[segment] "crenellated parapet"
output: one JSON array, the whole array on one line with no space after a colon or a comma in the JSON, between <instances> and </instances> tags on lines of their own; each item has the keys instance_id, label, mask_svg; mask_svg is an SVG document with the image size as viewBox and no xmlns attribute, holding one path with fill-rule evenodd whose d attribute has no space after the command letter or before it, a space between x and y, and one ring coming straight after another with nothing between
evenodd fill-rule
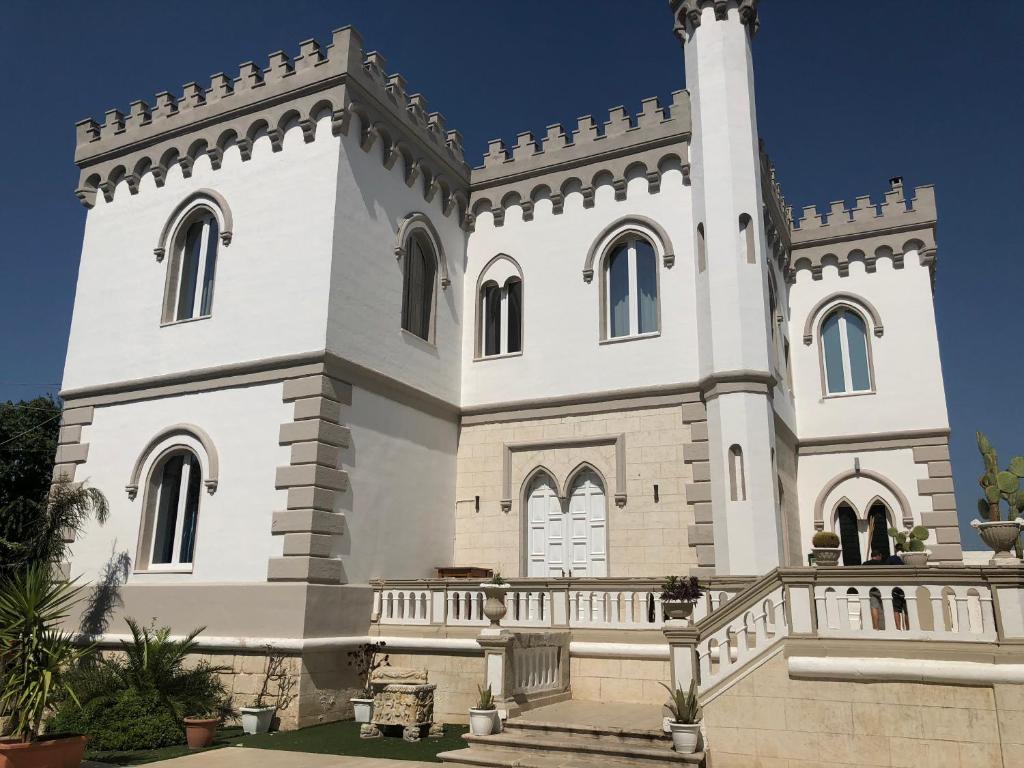
<instances>
[{"instance_id":1,"label":"crenellated parapet","mask_svg":"<svg viewBox=\"0 0 1024 768\"><path fill-rule=\"evenodd\" d=\"M545 136L539 139L530 131L519 133L511 150L501 139L491 140L482 166L473 169L471 176L472 193L470 227L479 213L487 211L493 213L496 226L502 225L505 209L514 205L522 206L525 221L531 219L534 206L540 199L550 199L556 214L562 212L565 195L576 190L582 193L585 207L593 206L595 187L608 183L614 188L616 199L625 199L627 183L634 178L645 177L650 192L658 191L662 173L669 169L680 169L686 179L689 172L688 146L691 130L689 93L682 90L673 92L671 104L663 106L657 98L644 99L640 112L632 116L623 106L612 108L606 121L599 122L591 114L579 118L575 129L567 131L561 123L548 126Z\"/></svg>"},{"instance_id":2,"label":"crenellated parapet","mask_svg":"<svg viewBox=\"0 0 1024 768\"><path fill-rule=\"evenodd\" d=\"M161 187L171 166L178 165L186 178L198 157L207 154L214 169L219 169L226 148L237 146L244 162L250 158L254 140L267 135L274 151L281 151L284 132L298 125L306 142L314 141L316 121L330 116L333 135L347 134L353 124L365 152L381 143L384 165L390 169L401 158L408 186L419 183L428 201L440 192L447 213L458 204L462 216L468 203L469 169L464 160L461 134L447 128L443 114L428 111L423 95L408 92L404 77L386 72L386 60L377 52L364 53L361 37L352 26L335 30L330 44L325 49L315 40L304 41L294 59L282 51L271 54L266 67L245 61L234 78L218 72L206 88L196 83L186 84L181 95L159 92L152 103L133 101L127 113L114 108L107 111L102 124L90 118L77 123L76 163L82 171L76 195L90 208L98 191L111 201L115 187L124 180L132 194L137 193L141 177L150 172Z\"/></svg>"},{"instance_id":3,"label":"crenellated parapet","mask_svg":"<svg viewBox=\"0 0 1024 768\"><path fill-rule=\"evenodd\" d=\"M790 231L792 212L791 207L786 203L774 164L769 157L762 138L759 143L761 187L764 210L764 223L767 246L782 270L787 268L792 245Z\"/></svg>"},{"instance_id":4,"label":"crenellated parapet","mask_svg":"<svg viewBox=\"0 0 1024 768\"><path fill-rule=\"evenodd\" d=\"M823 267L831 265L838 268L840 276L848 275L850 262L862 260L868 272L873 272L878 258L890 258L895 269L904 267L904 254L915 250L922 265L934 267L936 249L935 230L937 218L934 189L930 184L914 188L910 197L905 196L902 179L897 177L890 180L890 188L881 201L875 202L868 196L860 196L850 208L844 201L833 202L827 212L821 214L814 205L805 207L800 220L794 220L791 232L792 244L792 279L802 269L810 270L814 279L821 279Z\"/></svg>"},{"instance_id":5,"label":"crenellated parapet","mask_svg":"<svg viewBox=\"0 0 1024 768\"><path fill-rule=\"evenodd\" d=\"M758 10L758 0L668 0L674 19L674 32L682 43L700 27L704 19L703 9L713 8L715 20L722 21L727 19L731 10L736 13L741 23L748 29L751 36L755 35L759 27Z\"/></svg>"}]
</instances>

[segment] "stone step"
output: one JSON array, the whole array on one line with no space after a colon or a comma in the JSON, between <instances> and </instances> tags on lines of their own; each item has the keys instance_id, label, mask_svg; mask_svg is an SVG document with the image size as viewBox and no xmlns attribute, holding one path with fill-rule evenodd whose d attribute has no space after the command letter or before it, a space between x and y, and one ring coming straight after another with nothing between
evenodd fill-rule
<instances>
[{"instance_id":1,"label":"stone step","mask_svg":"<svg viewBox=\"0 0 1024 768\"><path fill-rule=\"evenodd\" d=\"M534 749L530 750L495 748L483 750L473 746L469 748L441 753L437 757L446 765L474 766L480 768L642 768L653 765L650 761L640 760L624 757L614 757L604 754L584 751L568 752L551 752ZM671 752L677 758L671 765L693 765L702 768L706 765L704 752L690 755L677 755Z\"/></svg>"},{"instance_id":2,"label":"stone step","mask_svg":"<svg viewBox=\"0 0 1024 768\"><path fill-rule=\"evenodd\" d=\"M617 744L629 743L638 746L663 746L671 743L671 737L659 729L622 728L610 726L599 726L512 718L504 723L505 733L519 733L541 737L546 736L559 736L602 741Z\"/></svg>"},{"instance_id":3,"label":"stone step","mask_svg":"<svg viewBox=\"0 0 1024 768\"><path fill-rule=\"evenodd\" d=\"M528 752L587 754L608 759L628 759L635 764L650 765L678 765L686 762L685 756L672 751L670 738L661 742L648 745L627 741L616 741L598 738L589 735L581 736L568 733L546 732L507 731L489 736L474 736L467 733L464 738L471 748L484 752L495 750L507 750L516 751L523 755Z\"/></svg>"}]
</instances>

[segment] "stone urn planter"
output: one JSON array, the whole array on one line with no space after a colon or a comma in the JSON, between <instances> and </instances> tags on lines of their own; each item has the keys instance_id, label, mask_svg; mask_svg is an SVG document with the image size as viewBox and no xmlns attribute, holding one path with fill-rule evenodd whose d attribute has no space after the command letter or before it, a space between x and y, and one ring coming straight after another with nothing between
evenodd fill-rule
<instances>
[{"instance_id":1,"label":"stone urn planter","mask_svg":"<svg viewBox=\"0 0 1024 768\"><path fill-rule=\"evenodd\" d=\"M669 620L684 620L688 619L692 616L696 602L693 600L667 600L663 602L665 614Z\"/></svg>"},{"instance_id":2,"label":"stone urn planter","mask_svg":"<svg viewBox=\"0 0 1024 768\"><path fill-rule=\"evenodd\" d=\"M925 550L905 552L900 555L905 565L915 567L926 567L931 552Z\"/></svg>"},{"instance_id":3,"label":"stone urn planter","mask_svg":"<svg viewBox=\"0 0 1024 768\"><path fill-rule=\"evenodd\" d=\"M372 721L373 707L373 698L352 698L349 702L353 705L354 721L358 723L368 723Z\"/></svg>"},{"instance_id":4,"label":"stone urn planter","mask_svg":"<svg viewBox=\"0 0 1024 768\"><path fill-rule=\"evenodd\" d=\"M244 733L251 735L265 733L269 732L276 709L276 706L266 706L262 707L240 707L240 715L241 723Z\"/></svg>"},{"instance_id":5,"label":"stone urn planter","mask_svg":"<svg viewBox=\"0 0 1024 768\"><path fill-rule=\"evenodd\" d=\"M183 721L185 728L187 744L190 750L194 750L206 748L212 745L217 728L220 723L220 717L209 718L205 717L186 717Z\"/></svg>"},{"instance_id":6,"label":"stone urn planter","mask_svg":"<svg viewBox=\"0 0 1024 768\"><path fill-rule=\"evenodd\" d=\"M1013 520L983 522L976 519L971 522L971 527L977 530L984 543L992 549L995 554L989 564L996 565L1016 565L1019 561L1010 553L1014 548L1024 523L1024 519L1019 517Z\"/></svg>"},{"instance_id":7,"label":"stone urn planter","mask_svg":"<svg viewBox=\"0 0 1024 768\"><path fill-rule=\"evenodd\" d=\"M88 739L86 736L75 735L52 738L43 737L31 742L24 742L13 740L0 740L0 768L78 768L83 759Z\"/></svg>"},{"instance_id":8,"label":"stone urn planter","mask_svg":"<svg viewBox=\"0 0 1024 768\"><path fill-rule=\"evenodd\" d=\"M692 754L696 752L700 739L700 723L691 724L674 722L669 722L674 751L681 754Z\"/></svg>"},{"instance_id":9,"label":"stone urn planter","mask_svg":"<svg viewBox=\"0 0 1024 768\"><path fill-rule=\"evenodd\" d=\"M502 619L507 614L507 608L505 604L505 595L512 586L506 583L492 582L485 582L480 585L486 597L482 611L492 627L498 627Z\"/></svg>"},{"instance_id":10,"label":"stone urn planter","mask_svg":"<svg viewBox=\"0 0 1024 768\"><path fill-rule=\"evenodd\" d=\"M812 547L815 565L821 567L837 567L840 558L841 551L840 547Z\"/></svg>"}]
</instances>

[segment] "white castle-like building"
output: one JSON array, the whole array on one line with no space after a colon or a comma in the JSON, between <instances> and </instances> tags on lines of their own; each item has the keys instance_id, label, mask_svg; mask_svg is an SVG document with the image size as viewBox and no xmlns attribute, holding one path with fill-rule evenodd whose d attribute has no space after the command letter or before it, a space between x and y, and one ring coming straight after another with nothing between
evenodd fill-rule
<instances>
[{"instance_id":1,"label":"white castle-like building","mask_svg":"<svg viewBox=\"0 0 1024 768\"><path fill-rule=\"evenodd\" d=\"M753 585L806 564L815 530L840 533L845 564L859 563L871 546L888 549L887 527L927 526L932 561L964 573L948 445L949 428L933 302L936 267L936 206L931 186L908 189L895 177L883 195L792 213L758 136L751 51L759 14L754 0L673 0L673 20L685 54L686 90L596 119L518 134L513 147L494 140L477 168L464 159L460 135L346 26L325 46L306 40L295 58L279 52L212 81L77 124L78 196L88 210L62 395L66 403L56 469L105 491L112 513L73 542L70 575L99 581L123 552L132 565L120 592L123 613L184 629L206 624L209 647L237 656L274 643L295 655L304 675L296 723L342 716L347 710L343 647L378 635L438 678L441 709L460 713L483 670L476 583L438 578L436 568L492 569L518 585L510 625L569 627L573 697L657 702L669 657L651 596L665 574L696 574L712 583L708 617ZM587 675L586 667L644 644L632 673ZM797 634L796 598L782 596L790 635Z\"/></svg>"}]
</instances>

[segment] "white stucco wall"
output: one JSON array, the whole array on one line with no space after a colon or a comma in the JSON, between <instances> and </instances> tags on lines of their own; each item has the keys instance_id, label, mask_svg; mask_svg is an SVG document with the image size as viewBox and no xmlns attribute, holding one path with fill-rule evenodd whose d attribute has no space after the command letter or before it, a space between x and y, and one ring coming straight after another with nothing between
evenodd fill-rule
<instances>
[{"instance_id":1,"label":"white stucco wall","mask_svg":"<svg viewBox=\"0 0 1024 768\"><path fill-rule=\"evenodd\" d=\"M480 213L469 241L464 294L462 405L467 406L697 381L696 303L689 188L683 185L681 170L669 170L662 174L660 192L650 195L646 178L629 180L626 200L616 201L611 183L595 187L595 205L585 209L580 191L565 195L563 214L553 215L550 199L536 202L533 221L523 221L521 206L507 208L503 226L495 227L491 213ZM626 215L641 215L654 220L666 230L675 251L675 265L667 269L658 257L661 322L660 336L600 344L601 280L598 274L587 284L582 274L589 248L607 226ZM482 268L500 252L515 258L523 272L523 355L474 361L476 285Z\"/></svg>"},{"instance_id":2,"label":"white stucco wall","mask_svg":"<svg viewBox=\"0 0 1024 768\"><path fill-rule=\"evenodd\" d=\"M921 265L916 250L905 253L903 269L895 269L890 258L878 258L876 272L867 274L863 261L850 263L848 277L839 277L837 266L824 266L821 280L814 281L809 270L799 270L790 295L792 312L790 330L799 433L801 439L910 430L948 428L948 424L929 270ZM818 328L822 315L815 316L812 326L814 337L810 346L803 343L803 328L809 314L819 301L837 292L850 293L864 298L876 307L885 329L882 337L875 336L868 316L869 338L874 371L874 393L842 397L824 397Z\"/></svg>"},{"instance_id":3,"label":"white stucco wall","mask_svg":"<svg viewBox=\"0 0 1024 768\"><path fill-rule=\"evenodd\" d=\"M456 466L458 431L456 421L436 417L357 387L353 389L352 406L343 410L351 430L351 447L343 453L342 464L349 473L349 490L342 495L342 510L346 515L346 536L341 537L339 554L344 561L346 579L351 583L363 583L372 578L409 578L434 576L434 567L451 564L453 555Z\"/></svg>"},{"instance_id":4,"label":"white stucco wall","mask_svg":"<svg viewBox=\"0 0 1024 768\"><path fill-rule=\"evenodd\" d=\"M359 131L354 126L342 140L337 179L334 243L327 345L329 350L349 360L392 377L456 405L459 400L462 277L465 263L466 233L459 227L457 207L445 218L442 209L442 196L439 192L429 204L424 200L422 176L410 188L405 184L403 162L399 159L389 172L382 164L383 142L378 142L367 152L359 147ZM451 285L442 290L438 271L433 342L427 342L401 329L403 282L402 262L395 256L396 235L401 219L415 211L427 214L441 238L446 257Z\"/></svg>"},{"instance_id":5,"label":"white stucco wall","mask_svg":"<svg viewBox=\"0 0 1024 768\"><path fill-rule=\"evenodd\" d=\"M120 183L110 204L99 194L87 217L63 386L69 389L229 363L324 349L339 141L331 134L329 117L318 122L316 140L307 144L297 126L284 135L282 151L274 152L266 135L254 141L251 160L243 162L237 148L226 149L221 169L214 171L206 154L196 160L191 178L184 179L178 164L169 169L164 187L157 188L151 172L142 177L139 194L131 195L126 182ZM161 327L161 311L169 257L158 263L153 253L162 228L174 209L190 192L209 187L226 198L234 218L232 244L219 247L212 317Z\"/></svg>"},{"instance_id":6,"label":"white stucco wall","mask_svg":"<svg viewBox=\"0 0 1024 768\"><path fill-rule=\"evenodd\" d=\"M144 466L136 499L130 500L125 490L135 462L151 439L161 430L180 423L196 424L208 433L219 454L219 486L213 495L201 492L193 570L192 574L133 573L129 583L258 582L266 581L268 557L280 554L283 539L271 535L272 511L286 507L286 493L274 489L276 467L289 464L290 448L278 444L278 427L292 419L293 405L282 403L282 383L271 384L223 390L96 408L93 423L83 429L82 442L89 444L88 461L77 468L76 477L103 491L110 504L110 518L104 526L90 521L85 532L72 544L72 576L97 579L113 554L126 552L135 563L147 479L154 456Z\"/></svg>"}]
</instances>

